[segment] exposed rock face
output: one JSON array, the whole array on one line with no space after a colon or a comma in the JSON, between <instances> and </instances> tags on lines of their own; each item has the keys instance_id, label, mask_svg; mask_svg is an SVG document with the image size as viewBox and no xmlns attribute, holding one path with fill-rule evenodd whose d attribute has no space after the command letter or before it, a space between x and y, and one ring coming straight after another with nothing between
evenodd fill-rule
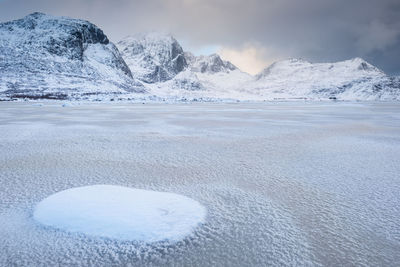
<instances>
[{"instance_id":1,"label":"exposed rock face","mask_svg":"<svg viewBox=\"0 0 400 267\"><path fill-rule=\"evenodd\" d=\"M149 83L164 82L171 79L186 68L188 65L182 48L175 38L168 34L152 33L140 34L133 36L127 37L119 42L117 44L125 60L133 73L134 77L144 82Z\"/></svg>"},{"instance_id":2,"label":"exposed rock face","mask_svg":"<svg viewBox=\"0 0 400 267\"><path fill-rule=\"evenodd\" d=\"M117 92L122 93L127 91L136 92L144 91L144 87L139 83L133 80L130 70L121 56L118 50L108 39L101 29L86 21L61 17L56 17L40 13L34 13L21 19L0 24L0 94L13 97L24 96L36 97L53 95L57 98L77 97L83 94Z\"/></svg>"}]
</instances>

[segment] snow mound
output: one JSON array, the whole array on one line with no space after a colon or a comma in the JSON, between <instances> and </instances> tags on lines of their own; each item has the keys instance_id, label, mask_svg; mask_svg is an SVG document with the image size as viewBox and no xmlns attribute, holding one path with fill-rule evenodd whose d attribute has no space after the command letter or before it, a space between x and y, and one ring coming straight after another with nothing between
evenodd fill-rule
<instances>
[{"instance_id":1,"label":"snow mound","mask_svg":"<svg viewBox=\"0 0 400 267\"><path fill-rule=\"evenodd\" d=\"M131 241L155 242L164 240L177 241L182 239L193 231L199 224L204 222L206 214L206 209L196 201L187 197L177 194L136 189L119 186L105 185L95 185L69 189L53 194L42 201L36 206L33 216L35 220L45 225L71 232L77 232L89 235Z\"/></svg>"}]
</instances>

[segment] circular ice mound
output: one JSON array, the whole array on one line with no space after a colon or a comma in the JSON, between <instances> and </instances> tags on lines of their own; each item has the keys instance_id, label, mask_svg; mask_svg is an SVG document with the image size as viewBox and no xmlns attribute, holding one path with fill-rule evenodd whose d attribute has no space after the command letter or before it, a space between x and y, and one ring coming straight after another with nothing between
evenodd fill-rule
<instances>
[{"instance_id":1,"label":"circular ice mound","mask_svg":"<svg viewBox=\"0 0 400 267\"><path fill-rule=\"evenodd\" d=\"M90 235L117 239L122 240L153 242L168 240L169 241L177 241L182 239L193 231L199 224L205 222L206 210L201 204L194 200L179 194L152 191L109 185L94 185L69 189L53 194L39 203L36 207L33 215L34 219L45 225L71 232L78 232Z\"/></svg>"}]
</instances>

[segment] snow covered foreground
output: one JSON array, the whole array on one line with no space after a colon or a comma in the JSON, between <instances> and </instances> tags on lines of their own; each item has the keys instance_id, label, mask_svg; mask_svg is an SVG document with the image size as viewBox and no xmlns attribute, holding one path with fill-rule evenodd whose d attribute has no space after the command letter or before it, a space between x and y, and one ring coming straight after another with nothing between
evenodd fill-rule
<instances>
[{"instance_id":1,"label":"snow covered foreground","mask_svg":"<svg viewBox=\"0 0 400 267\"><path fill-rule=\"evenodd\" d=\"M37 104L28 102L1 102L0 107L0 266L288 266L393 266L400 261L400 209L400 103L315 103L213 103L179 104L78 103L64 106L59 102ZM173 192L194 199L207 208L207 220L190 235L174 243L165 242L145 243L94 237L45 227L32 218L36 205L49 196L67 189L98 184L111 184L162 192Z\"/></svg>"},{"instance_id":2,"label":"snow covered foreground","mask_svg":"<svg viewBox=\"0 0 400 267\"><path fill-rule=\"evenodd\" d=\"M125 187L108 185L94 185L65 190L52 195L40 202L35 209L33 216L35 220L45 225L68 231L82 233L90 235L125 240L149 242L166 241L178 241L191 233L198 224L204 222L206 213L205 208L195 201L191 199L177 194L135 189Z\"/></svg>"}]
</instances>

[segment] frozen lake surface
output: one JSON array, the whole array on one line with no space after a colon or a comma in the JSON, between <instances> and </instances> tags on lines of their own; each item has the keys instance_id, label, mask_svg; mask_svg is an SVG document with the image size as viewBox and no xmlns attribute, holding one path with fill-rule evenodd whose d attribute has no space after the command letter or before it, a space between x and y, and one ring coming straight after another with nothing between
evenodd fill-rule
<instances>
[{"instance_id":1,"label":"frozen lake surface","mask_svg":"<svg viewBox=\"0 0 400 267\"><path fill-rule=\"evenodd\" d=\"M0 266L52 266L57 265L130 266L263 266L267 265L328 266L399 266L400 260L400 103L319 103L157 104L99 103L62 105L59 101L42 104L2 102L0 106ZM205 222L192 234L180 241L147 243L91 237L62 231L40 225L32 217L35 205L54 193L71 188L96 184L108 184L180 194L196 200L208 210Z\"/></svg>"}]
</instances>

